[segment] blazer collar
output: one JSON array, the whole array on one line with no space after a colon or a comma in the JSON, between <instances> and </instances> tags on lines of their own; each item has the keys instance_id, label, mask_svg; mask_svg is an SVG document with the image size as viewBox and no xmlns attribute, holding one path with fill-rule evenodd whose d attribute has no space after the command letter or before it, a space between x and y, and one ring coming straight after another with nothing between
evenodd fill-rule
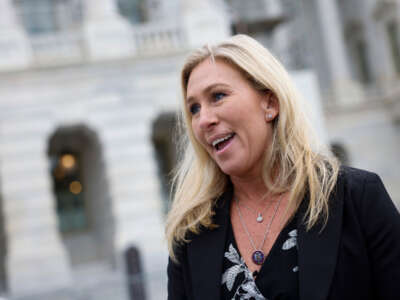
<instances>
[{"instance_id":1,"label":"blazer collar","mask_svg":"<svg viewBox=\"0 0 400 300\"><path fill-rule=\"evenodd\" d=\"M193 296L197 299L202 299L206 298L211 300L220 298L222 271L224 253L226 237L228 227L229 209L233 193L231 185L226 192L218 199L215 209L214 224L218 225L218 227L197 236L188 244L188 260L190 269L195 271L191 272L193 287Z\"/></svg>"},{"instance_id":2,"label":"blazer collar","mask_svg":"<svg viewBox=\"0 0 400 300\"><path fill-rule=\"evenodd\" d=\"M328 298L328 296L336 265L337 259L342 225L343 199L337 196L338 193L342 194L337 187L330 199L329 216L327 223L324 228L322 224L317 224L307 231L302 217L305 215L308 203L308 196L305 197L300 207L298 222L298 252L299 274L299 300L323 300Z\"/></svg>"}]
</instances>

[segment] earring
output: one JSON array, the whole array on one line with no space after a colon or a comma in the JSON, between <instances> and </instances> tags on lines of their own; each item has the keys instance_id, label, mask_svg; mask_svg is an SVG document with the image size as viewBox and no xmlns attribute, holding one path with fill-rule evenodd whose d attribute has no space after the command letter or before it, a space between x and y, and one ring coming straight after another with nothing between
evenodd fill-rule
<instances>
[{"instance_id":1,"label":"earring","mask_svg":"<svg viewBox=\"0 0 400 300\"><path fill-rule=\"evenodd\" d=\"M272 114L270 113L266 114L267 121L268 119L269 121L272 117Z\"/></svg>"}]
</instances>

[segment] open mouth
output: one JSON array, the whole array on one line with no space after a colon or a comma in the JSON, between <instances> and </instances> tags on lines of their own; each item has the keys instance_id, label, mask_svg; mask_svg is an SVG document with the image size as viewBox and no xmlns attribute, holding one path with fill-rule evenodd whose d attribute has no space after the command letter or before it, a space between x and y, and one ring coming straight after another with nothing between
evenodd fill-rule
<instances>
[{"instance_id":1,"label":"open mouth","mask_svg":"<svg viewBox=\"0 0 400 300\"><path fill-rule=\"evenodd\" d=\"M214 141L213 142L212 144L214 148L218 151L224 149L230 142L235 135L235 133L232 133L222 138L220 138Z\"/></svg>"}]
</instances>

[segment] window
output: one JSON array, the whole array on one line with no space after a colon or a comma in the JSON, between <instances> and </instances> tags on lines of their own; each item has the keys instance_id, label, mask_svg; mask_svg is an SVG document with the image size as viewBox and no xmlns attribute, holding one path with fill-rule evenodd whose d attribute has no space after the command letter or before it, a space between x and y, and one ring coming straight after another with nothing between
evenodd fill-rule
<instances>
[{"instance_id":1,"label":"window","mask_svg":"<svg viewBox=\"0 0 400 300\"><path fill-rule=\"evenodd\" d=\"M395 21L391 21L387 23L386 28L387 33L392 54L396 71L400 74L400 52L399 45L400 47L399 38L399 34L398 25Z\"/></svg>"},{"instance_id":2,"label":"window","mask_svg":"<svg viewBox=\"0 0 400 300\"><path fill-rule=\"evenodd\" d=\"M62 238L72 267L94 262L107 261L111 262L114 258L114 217L112 212L111 197L109 192L105 166L100 139L95 131L83 124L78 124L59 128L49 137L48 148L50 167L49 171L53 180L54 206Z\"/></svg>"},{"instance_id":3,"label":"window","mask_svg":"<svg viewBox=\"0 0 400 300\"><path fill-rule=\"evenodd\" d=\"M356 54L357 56L357 61L359 70L360 78L364 83L368 83L371 82L371 76L368 62L367 53L367 47L364 41L360 39L360 40L355 41L355 46L354 44Z\"/></svg>"},{"instance_id":4,"label":"window","mask_svg":"<svg viewBox=\"0 0 400 300\"><path fill-rule=\"evenodd\" d=\"M134 24L138 23L146 21L145 20L145 8L144 6L145 4L143 0L118 0L118 7L120 14L126 18L130 23Z\"/></svg>"},{"instance_id":5,"label":"window","mask_svg":"<svg viewBox=\"0 0 400 300\"><path fill-rule=\"evenodd\" d=\"M85 229L87 226L87 220L85 212L85 204L82 191L83 187L81 176L80 157L78 153L75 153L65 150L52 158L53 163L51 173L53 178L53 182L56 198L56 209L59 219L60 232L71 232Z\"/></svg>"},{"instance_id":6,"label":"window","mask_svg":"<svg viewBox=\"0 0 400 300\"><path fill-rule=\"evenodd\" d=\"M76 28L81 23L82 17L82 4L81 0L17 0L15 3L20 15L21 20L28 33L33 35L61 31Z\"/></svg>"},{"instance_id":7,"label":"window","mask_svg":"<svg viewBox=\"0 0 400 300\"><path fill-rule=\"evenodd\" d=\"M176 145L175 141L177 138L174 133L174 129L176 126L176 119L174 113L167 113L159 116L153 124L153 130L152 139L155 150L155 154L158 166L159 177L161 182L162 194L164 202L164 211L168 211L169 197L169 193L171 186L172 172L177 160Z\"/></svg>"},{"instance_id":8,"label":"window","mask_svg":"<svg viewBox=\"0 0 400 300\"><path fill-rule=\"evenodd\" d=\"M364 29L363 24L357 21L350 21L346 26L345 33L346 41L346 45L348 49L350 57L351 69L355 77L361 82L368 84L372 82L372 76L369 62L368 53L369 48L365 40L365 33Z\"/></svg>"}]
</instances>

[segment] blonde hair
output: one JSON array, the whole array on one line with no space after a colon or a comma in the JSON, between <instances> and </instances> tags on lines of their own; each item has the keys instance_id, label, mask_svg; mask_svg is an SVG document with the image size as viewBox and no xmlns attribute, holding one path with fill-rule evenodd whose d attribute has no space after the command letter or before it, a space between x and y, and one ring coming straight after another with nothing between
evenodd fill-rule
<instances>
[{"instance_id":1,"label":"blonde hair","mask_svg":"<svg viewBox=\"0 0 400 300\"><path fill-rule=\"evenodd\" d=\"M195 138L191 125L191 116L185 103L187 86L190 75L194 68L208 57L213 60L221 59L235 67L251 82L255 89L272 91L279 104L279 116L275 119L272 142L266 151L263 167L263 179L268 189L274 193L289 192L289 205L296 209L307 192L310 198L305 219L308 230L322 217L325 223L328 217L328 199L336 183L339 167L336 159L331 155L329 151L323 152L317 143L302 107L299 96L288 74L284 68L269 51L253 39L245 35L236 35L216 45L208 45L194 51L188 56L181 72L181 84L183 97L180 124L186 133L180 146L183 154L178 165L173 182L173 199L172 206L167 217L166 230L169 251L171 258L175 259L174 249L177 244L188 242L187 234L191 232L198 235L201 227L208 228L213 228L213 208L215 203L225 190L229 181L228 176L222 172Z\"/></svg>"}]
</instances>

